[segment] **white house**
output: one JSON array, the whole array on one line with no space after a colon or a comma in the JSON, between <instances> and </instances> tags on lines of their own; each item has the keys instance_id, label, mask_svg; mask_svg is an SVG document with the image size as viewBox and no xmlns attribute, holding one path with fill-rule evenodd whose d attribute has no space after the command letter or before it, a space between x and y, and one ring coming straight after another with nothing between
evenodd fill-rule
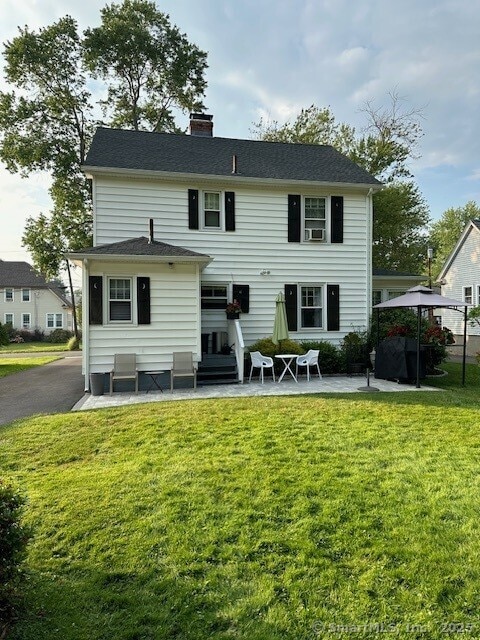
<instances>
[{"instance_id":1,"label":"white house","mask_svg":"<svg viewBox=\"0 0 480 640\"><path fill-rule=\"evenodd\" d=\"M31 331L38 330L47 334L58 328L72 330L72 306L57 282L47 282L44 277L37 273L30 264L25 262L4 261L0 259L0 320L3 324L10 323L16 329L22 329Z\"/></svg>"},{"instance_id":2,"label":"white house","mask_svg":"<svg viewBox=\"0 0 480 640\"><path fill-rule=\"evenodd\" d=\"M290 335L294 339L322 339L337 343L354 327L367 327L371 306L372 193L382 186L376 179L330 146L290 144L213 137L211 115L192 115L190 136L99 128L95 135L83 169L92 178L94 247L69 256L83 267L83 341L86 387L89 373L110 370L116 352L136 352L140 369L171 369L172 351L193 351L196 362L202 359L202 351L218 349L222 334L229 331L229 344L235 343L238 364L244 360L238 349L272 333L277 292L285 292ZM226 321L225 305L234 298L239 300L243 310L239 321Z\"/></svg>"},{"instance_id":3,"label":"white house","mask_svg":"<svg viewBox=\"0 0 480 640\"><path fill-rule=\"evenodd\" d=\"M437 280L441 283L442 295L464 302L468 305L476 306L480 305L480 220L472 220L467 224L453 250L443 266ZM456 343L460 346L463 342L463 316L451 310L442 310L442 324L453 331ZM480 326L467 326L467 355L473 355L480 350Z\"/></svg>"}]
</instances>

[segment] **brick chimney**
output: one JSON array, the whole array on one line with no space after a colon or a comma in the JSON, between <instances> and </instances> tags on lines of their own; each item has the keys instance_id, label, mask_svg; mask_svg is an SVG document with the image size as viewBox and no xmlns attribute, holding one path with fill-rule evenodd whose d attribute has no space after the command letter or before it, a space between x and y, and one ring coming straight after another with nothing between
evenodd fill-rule
<instances>
[{"instance_id":1,"label":"brick chimney","mask_svg":"<svg viewBox=\"0 0 480 640\"><path fill-rule=\"evenodd\" d=\"M190 135L194 136L211 137L213 136L213 116L208 114L204 114L190 113Z\"/></svg>"}]
</instances>

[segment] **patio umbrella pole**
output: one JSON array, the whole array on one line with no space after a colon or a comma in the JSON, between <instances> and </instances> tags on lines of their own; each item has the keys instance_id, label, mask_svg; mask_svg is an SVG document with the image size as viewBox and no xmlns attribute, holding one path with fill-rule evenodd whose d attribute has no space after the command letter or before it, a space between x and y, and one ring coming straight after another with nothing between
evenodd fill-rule
<instances>
[{"instance_id":1,"label":"patio umbrella pole","mask_svg":"<svg viewBox=\"0 0 480 640\"><path fill-rule=\"evenodd\" d=\"M416 384L416 388L420 388L420 348L421 326L421 308L419 305L417 308L417 346L416 363L417 369Z\"/></svg>"}]
</instances>

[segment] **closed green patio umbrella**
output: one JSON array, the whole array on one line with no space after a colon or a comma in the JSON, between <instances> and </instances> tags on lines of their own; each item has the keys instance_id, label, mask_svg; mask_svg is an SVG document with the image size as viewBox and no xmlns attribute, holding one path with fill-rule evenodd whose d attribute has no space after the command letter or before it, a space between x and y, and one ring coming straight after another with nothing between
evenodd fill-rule
<instances>
[{"instance_id":1,"label":"closed green patio umbrella","mask_svg":"<svg viewBox=\"0 0 480 640\"><path fill-rule=\"evenodd\" d=\"M288 327L284 294L280 291L276 298L276 309L272 340L274 344L278 345L281 341L289 338Z\"/></svg>"}]
</instances>

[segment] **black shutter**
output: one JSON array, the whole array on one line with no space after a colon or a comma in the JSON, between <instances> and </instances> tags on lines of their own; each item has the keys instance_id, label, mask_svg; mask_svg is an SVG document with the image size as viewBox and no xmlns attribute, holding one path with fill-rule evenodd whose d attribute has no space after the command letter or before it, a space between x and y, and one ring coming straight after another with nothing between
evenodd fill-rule
<instances>
[{"instance_id":1,"label":"black shutter","mask_svg":"<svg viewBox=\"0 0 480 640\"><path fill-rule=\"evenodd\" d=\"M340 289L339 285L327 285L327 331L338 331L340 328Z\"/></svg>"},{"instance_id":2,"label":"black shutter","mask_svg":"<svg viewBox=\"0 0 480 640\"><path fill-rule=\"evenodd\" d=\"M331 196L331 243L343 243L343 236L344 204L344 200L342 196Z\"/></svg>"},{"instance_id":3,"label":"black shutter","mask_svg":"<svg viewBox=\"0 0 480 640\"><path fill-rule=\"evenodd\" d=\"M232 295L233 299L238 301L241 307L242 313L249 313L249 285L243 285L233 284L232 291Z\"/></svg>"},{"instance_id":4,"label":"black shutter","mask_svg":"<svg viewBox=\"0 0 480 640\"><path fill-rule=\"evenodd\" d=\"M94 325L103 325L103 276L89 276L89 324Z\"/></svg>"},{"instance_id":5,"label":"black shutter","mask_svg":"<svg viewBox=\"0 0 480 640\"><path fill-rule=\"evenodd\" d=\"M139 325L150 324L150 277L137 277L137 320Z\"/></svg>"},{"instance_id":6,"label":"black shutter","mask_svg":"<svg viewBox=\"0 0 480 640\"><path fill-rule=\"evenodd\" d=\"M300 195L288 195L288 242L300 242L301 230L301 211L300 207L301 197Z\"/></svg>"},{"instance_id":7,"label":"black shutter","mask_svg":"<svg viewBox=\"0 0 480 640\"><path fill-rule=\"evenodd\" d=\"M225 192L225 231L235 231L235 192Z\"/></svg>"},{"instance_id":8,"label":"black shutter","mask_svg":"<svg viewBox=\"0 0 480 640\"><path fill-rule=\"evenodd\" d=\"M288 328L291 331L297 331L298 314L298 310L297 295L298 289L296 284L287 284L284 286L285 296L285 301L287 318Z\"/></svg>"},{"instance_id":9,"label":"black shutter","mask_svg":"<svg viewBox=\"0 0 480 640\"><path fill-rule=\"evenodd\" d=\"M188 189L188 223L189 229L199 229L199 205L198 201L199 197L199 191L194 189Z\"/></svg>"}]
</instances>

